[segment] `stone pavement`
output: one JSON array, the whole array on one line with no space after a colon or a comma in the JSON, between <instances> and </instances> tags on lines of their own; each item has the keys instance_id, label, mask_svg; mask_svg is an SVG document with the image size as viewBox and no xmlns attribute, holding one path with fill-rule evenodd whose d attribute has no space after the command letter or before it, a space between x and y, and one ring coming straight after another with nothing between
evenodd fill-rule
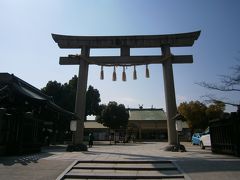
<instances>
[{"instance_id":1,"label":"stone pavement","mask_svg":"<svg viewBox=\"0 0 240 180\"><path fill-rule=\"evenodd\" d=\"M40 179L45 180L50 180L55 179L68 167L76 160L85 161L164 161L170 161L175 165L184 177L186 179L200 180L223 179L237 180L240 176L240 159L233 156L212 154L210 149L202 150L197 146L193 146L189 143L184 143L184 144L188 152L167 152L163 150L167 143L161 142L144 142L140 143L124 144L111 145L104 143L96 144L86 152L65 152L64 146L51 147L43 150L43 153L25 156L7 157L0 157L0 180L4 179L12 180L21 179L19 180L31 179L36 180Z\"/></svg>"}]
</instances>

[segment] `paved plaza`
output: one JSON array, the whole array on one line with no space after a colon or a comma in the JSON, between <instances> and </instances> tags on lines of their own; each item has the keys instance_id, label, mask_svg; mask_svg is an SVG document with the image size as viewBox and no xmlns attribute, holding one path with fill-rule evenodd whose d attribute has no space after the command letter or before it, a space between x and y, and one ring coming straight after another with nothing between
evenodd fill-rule
<instances>
[{"instance_id":1,"label":"paved plaza","mask_svg":"<svg viewBox=\"0 0 240 180\"><path fill-rule=\"evenodd\" d=\"M239 179L240 175L240 159L237 157L226 155L222 155L212 154L210 149L202 150L197 146L193 146L189 143L184 143L184 144L188 152L167 152L163 150L167 143L163 142L146 142L111 145L107 142L95 143L94 146L86 152L65 152L65 146L53 146L46 148L44 148L42 153L22 156L0 157L0 180L30 180L51 180L55 179L68 168L71 164L77 160L82 161L128 161L171 161L178 169L184 177L186 179L200 180L202 179L206 180L217 179Z\"/></svg>"}]
</instances>

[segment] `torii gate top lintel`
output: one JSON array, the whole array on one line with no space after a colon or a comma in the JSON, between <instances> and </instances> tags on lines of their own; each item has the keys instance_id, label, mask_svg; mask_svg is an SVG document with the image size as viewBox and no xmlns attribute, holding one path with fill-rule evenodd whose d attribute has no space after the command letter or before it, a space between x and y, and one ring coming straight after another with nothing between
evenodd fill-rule
<instances>
[{"instance_id":1,"label":"torii gate top lintel","mask_svg":"<svg viewBox=\"0 0 240 180\"><path fill-rule=\"evenodd\" d=\"M103 56L87 57L81 53L81 56L70 55L67 57L60 57L60 65L75 65L80 64L80 61L83 60L89 64L93 64L109 66L124 66L129 65L154 64L158 64L163 62L170 57L165 55L161 56L130 56L130 48L139 48L168 47L181 47L192 46L199 36L201 31L196 31L194 32L177 34L157 35L150 35L128 36L72 36L64 35L52 34L53 40L57 43L60 48L89 48L121 48L121 56ZM177 56L172 56L171 61L173 63L192 63L193 59L192 55L175 55Z\"/></svg>"},{"instance_id":2,"label":"torii gate top lintel","mask_svg":"<svg viewBox=\"0 0 240 180\"><path fill-rule=\"evenodd\" d=\"M195 40L197 40L201 32L202 31L197 31L193 32L176 34L156 35L149 35L127 36L70 36L66 35L52 34L53 39L57 43L60 48L80 48L84 47L95 48L118 48L125 47L134 48L157 47L161 47L165 45L167 45L170 47L180 47L191 46L193 45Z\"/></svg>"}]
</instances>

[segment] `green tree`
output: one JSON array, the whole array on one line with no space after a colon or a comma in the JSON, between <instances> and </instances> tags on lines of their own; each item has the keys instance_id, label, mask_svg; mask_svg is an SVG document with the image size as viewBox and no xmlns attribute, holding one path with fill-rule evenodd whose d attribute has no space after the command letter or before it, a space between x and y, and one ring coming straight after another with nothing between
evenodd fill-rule
<instances>
[{"instance_id":1,"label":"green tree","mask_svg":"<svg viewBox=\"0 0 240 180\"><path fill-rule=\"evenodd\" d=\"M68 110L72 112L76 111L75 110L75 100L77 88L77 79L78 79L76 75L74 75L70 81L69 79L69 82L64 84L63 86L62 84L63 89L63 93L62 98L61 96L63 102L62 107L63 107Z\"/></svg>"},{"instance_id":2,"label":"green tree","mask_svg":"<svg viewBox=\"0 0 240 180\"><path fill-rule=\"evenodd\" d=\"M209 105L206 111L206 114L209 120L216 119L216 118L220 118L224 113L225 108L225 104L223 102L219 101L215 101L214 103Z\"/></svg>"},{"instance_id":3,"label":"green tree","mask_svg":"<svg viewBox=\"0 0 240 180\"><path fill-rule=\"evenodd\" d=\"M95 90L94 87L90 85L88 88L86 95L86 115L98 115L99 113L99 104L101 101L99 92L96 88Z\"/></svg>"},{"instance_id":4,"label":"green tree","mask_svg":"<svg viewBox=\"0 0 240 180\"><path fill-rule=\"evenodd\" d=\"M76 75L67 83L63 84L59 83L56 81L49 81L45 87L41 89L42 92L50 96L52 96L55 103L63 108L72 112L76 111L75 110L75 100L77 88L77 81L78 79ZM89 86L89 87L86 93L86 116L89 115L96 115L99 113L99 109L100 97L99 91L92 86Z\"/></svg>"},{"instance_id":5,"label":"green tree","mask_svg":"<svg viewBox=\"0 0 240 180\"><path fill-rule=\"evenodd\" d=\"M121 128L125 130L128 124L129 115L127 111L126 110L125 106L123 104L119 104L119 106L116 102L112 101L114 102L109 102L107 106L104 105L100 107L103 109L100 115L97 119L98 122L103 124L103 125L108 127L111 129L116 130Z\"/></svg>"},{"instance_id":6,"label":"green tree","mask_svg":"<svg viewBox=\"0 0 240 180\"><path fill-rule=\"evenodd\" d=\"M46 86L47 87L42 88L41 91L49 96L51 96L52 97L54 102L59 105L62 105L62 100L61 98L63 93L63 89L61 83L60 83L56 81L49 81Z\"/></svg>"},{"instance_id":7,"label":"green tree","mask_svg":"<svg viewBox=\"0 0 240 180\"><path fill-rule=\"evenodd\" d=\"M202 103L198 101L192 101L188 103L186 102L181 103L178 108L178 112L185 118L188 124L192 131L193 132L197 129L205 129L208 125L208 119L206 115L206 113L207 107Z\"/></svg>"},{"instance_id":8,"label":"green tree","mask_svg":"<svg viewBox=\"0 0 240 180\"><path fill-rule=\"evenodd\" d=\"M51 96L56 104L63 108L72 112L74 112L75 103L76 89L75 80L76 82L76 76L74 76L69 82L62 85L62 84L56 81L49 81L46 86L47 87L42 88L41 91L49 96Z\"/></svg>"}]
</instances>

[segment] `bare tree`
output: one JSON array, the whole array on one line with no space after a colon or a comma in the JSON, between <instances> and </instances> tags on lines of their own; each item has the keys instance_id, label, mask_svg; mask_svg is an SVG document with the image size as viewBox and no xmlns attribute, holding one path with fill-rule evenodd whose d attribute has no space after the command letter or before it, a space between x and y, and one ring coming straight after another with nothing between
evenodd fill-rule
<instances>
[{"instance_id":1,"label":"bare tree","mask_svg":"<svg viewBox=\"0 0 240 180\"><path fill-rule=\"evenodd\" d=\"M220 83L209 83L204 81L202 82L196 83L199 85L210 90L214 90L223 92L227 93L232 92L236 92L236 93L240 92L240 60L237 60L239 64L238 64L234 67L231 68L233 72L232 73L231 75L220 75ZM226 99L221 97L220 99L218 96L218 98L211 94L207 94L209 95L202 96L206 99L205 101L209 103L222 102L226 104L226 105L230 105L235 106L239 109L240 106L239 99L237 101L238 101L237 103ZM236 99L234 100L236 101Z\"/></svg>"}]
</instances>

